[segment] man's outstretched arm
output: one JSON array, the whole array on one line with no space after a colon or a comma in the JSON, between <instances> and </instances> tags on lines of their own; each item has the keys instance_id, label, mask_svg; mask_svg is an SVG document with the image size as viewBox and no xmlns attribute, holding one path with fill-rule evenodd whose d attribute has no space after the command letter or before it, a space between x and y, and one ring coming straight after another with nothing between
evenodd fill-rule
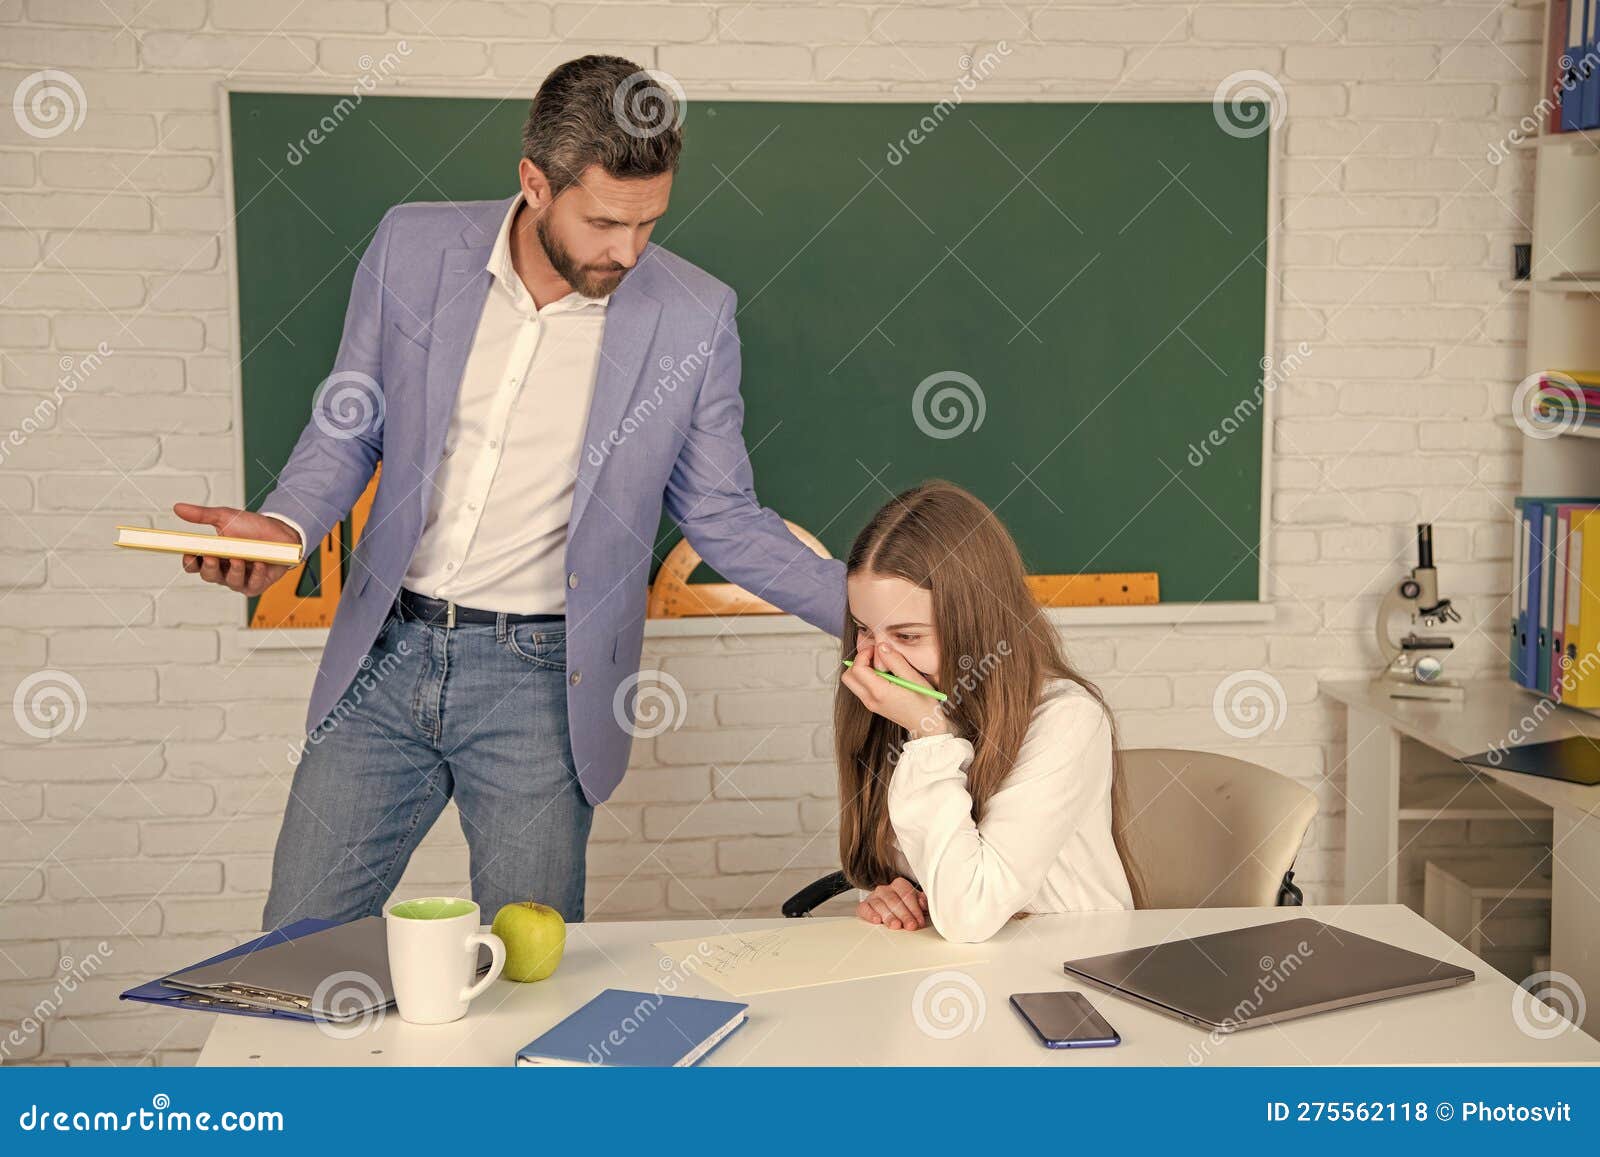
<instances>
[{"instance_id":1,"label":"man's outstretched arm","mask_svg":"<svg viewBox=\"0 0 1600 1157\"><path fill-rule=\"evenodd\" d=\"M685 443L670 478L665 495L667 509L703 560L728 580L836 637L843 633L846 609L844 563L836 559L821 559L791 533L778 513L759 504L742 431L744 409L740 389L740 349L734 319L735 297L731 292L723 303L703 383Z\"/></svg>"}]
</instances>

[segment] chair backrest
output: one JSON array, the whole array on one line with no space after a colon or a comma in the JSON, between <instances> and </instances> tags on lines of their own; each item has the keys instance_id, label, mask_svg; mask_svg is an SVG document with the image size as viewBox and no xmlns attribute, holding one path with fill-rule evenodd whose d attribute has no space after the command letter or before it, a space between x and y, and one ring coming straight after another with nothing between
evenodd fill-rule
<instances>
[{"instance_id":1,"label":"chair backrest","mask_svg":"<svg viewBox=\"0 0 1600 1157\"><path fill-rule=\"evenodd\" d=\"M1142 885L1141 907L1167 908L1274 906L1286 871L1290 869L1317 808L1315 795L1304 785L1249 761L1201 751L1151 748L1122 750L1120 774L1127 806L1123 829L1126 854Z\"/></svg>"}]
</instances>

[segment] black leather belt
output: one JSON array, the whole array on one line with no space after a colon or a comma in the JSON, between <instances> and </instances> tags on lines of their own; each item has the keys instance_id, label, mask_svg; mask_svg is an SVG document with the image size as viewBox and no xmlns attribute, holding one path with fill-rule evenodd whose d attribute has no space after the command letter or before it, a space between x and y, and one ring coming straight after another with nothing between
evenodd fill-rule
<instances>
[{"instance_id":1,"label":"black leather belt","mask_svg":"<svg viewBox=\"0 0 1600 1157\"><path fill-rule=\"evenodd\" d=\"M466 623L495 624L501 621L508 623L564 623L565 616L561 614L514 614L468 607L433 598L402 588L397 604L397 614L404 620L423 622L433 626L452 627Z\"/></svg>"}]
</instances>

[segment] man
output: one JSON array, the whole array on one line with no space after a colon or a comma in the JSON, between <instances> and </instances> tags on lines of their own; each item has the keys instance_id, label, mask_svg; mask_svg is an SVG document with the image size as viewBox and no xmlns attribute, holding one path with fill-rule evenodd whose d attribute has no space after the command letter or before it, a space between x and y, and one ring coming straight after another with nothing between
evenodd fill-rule
<instances>
[{"instance_id":1,"label":"man","mask_svg":"<svg viewBox=\"0 0 1600 1157\"><path fill-rule=\"evenodd\" d=\"M536 900L583 919L586 844L594 807L608 797L626 770L653 541L663 504L704 559L723 575L832 634L844 630L844 564L816 557L755 497L745 444L734 292L701 270L648 241L666 208L681 145L676 104L662 91L649 127L632 121L642 69L619 57L587 56L558 67L538 90L525 125L518 194L509 201L401 204L386 213L357 269L334 370L315 397L312 416L261 513L179 504L177 514L223 533L316 545L349 510L382 460L380 483L322 658L306 723L309 731L276 847L264 929L310 915L340 921L380 912L415 848L453 795L469 846L472 894L489 920L503 903ZM265 590L286 568L186 556L185 569L248 595Z\"/></svg>"}]
</instances>

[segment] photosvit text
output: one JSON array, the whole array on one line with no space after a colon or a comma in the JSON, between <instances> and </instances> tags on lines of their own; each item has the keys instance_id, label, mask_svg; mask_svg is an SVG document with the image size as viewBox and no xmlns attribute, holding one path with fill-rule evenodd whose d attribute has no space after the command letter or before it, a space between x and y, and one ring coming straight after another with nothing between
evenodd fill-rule
<instances>
[{"instance_id":1,"label":"photosvit text","mask_svg":"<svg viewBox=\"0 0 1600 1157\"><path fill-rule=\"evenodd\" d=\"M1531 1105L1509 1103L1492 1105L1481 1100L1456 1102L1330 1101L1266 1102L1266 1120L1273 1123L1389 1123L1460 1122L1464 1124L1545 1123L1572 1123L1570 1102L1561 1101L1549 1104Z\"/></svg>"}]
</instances>

